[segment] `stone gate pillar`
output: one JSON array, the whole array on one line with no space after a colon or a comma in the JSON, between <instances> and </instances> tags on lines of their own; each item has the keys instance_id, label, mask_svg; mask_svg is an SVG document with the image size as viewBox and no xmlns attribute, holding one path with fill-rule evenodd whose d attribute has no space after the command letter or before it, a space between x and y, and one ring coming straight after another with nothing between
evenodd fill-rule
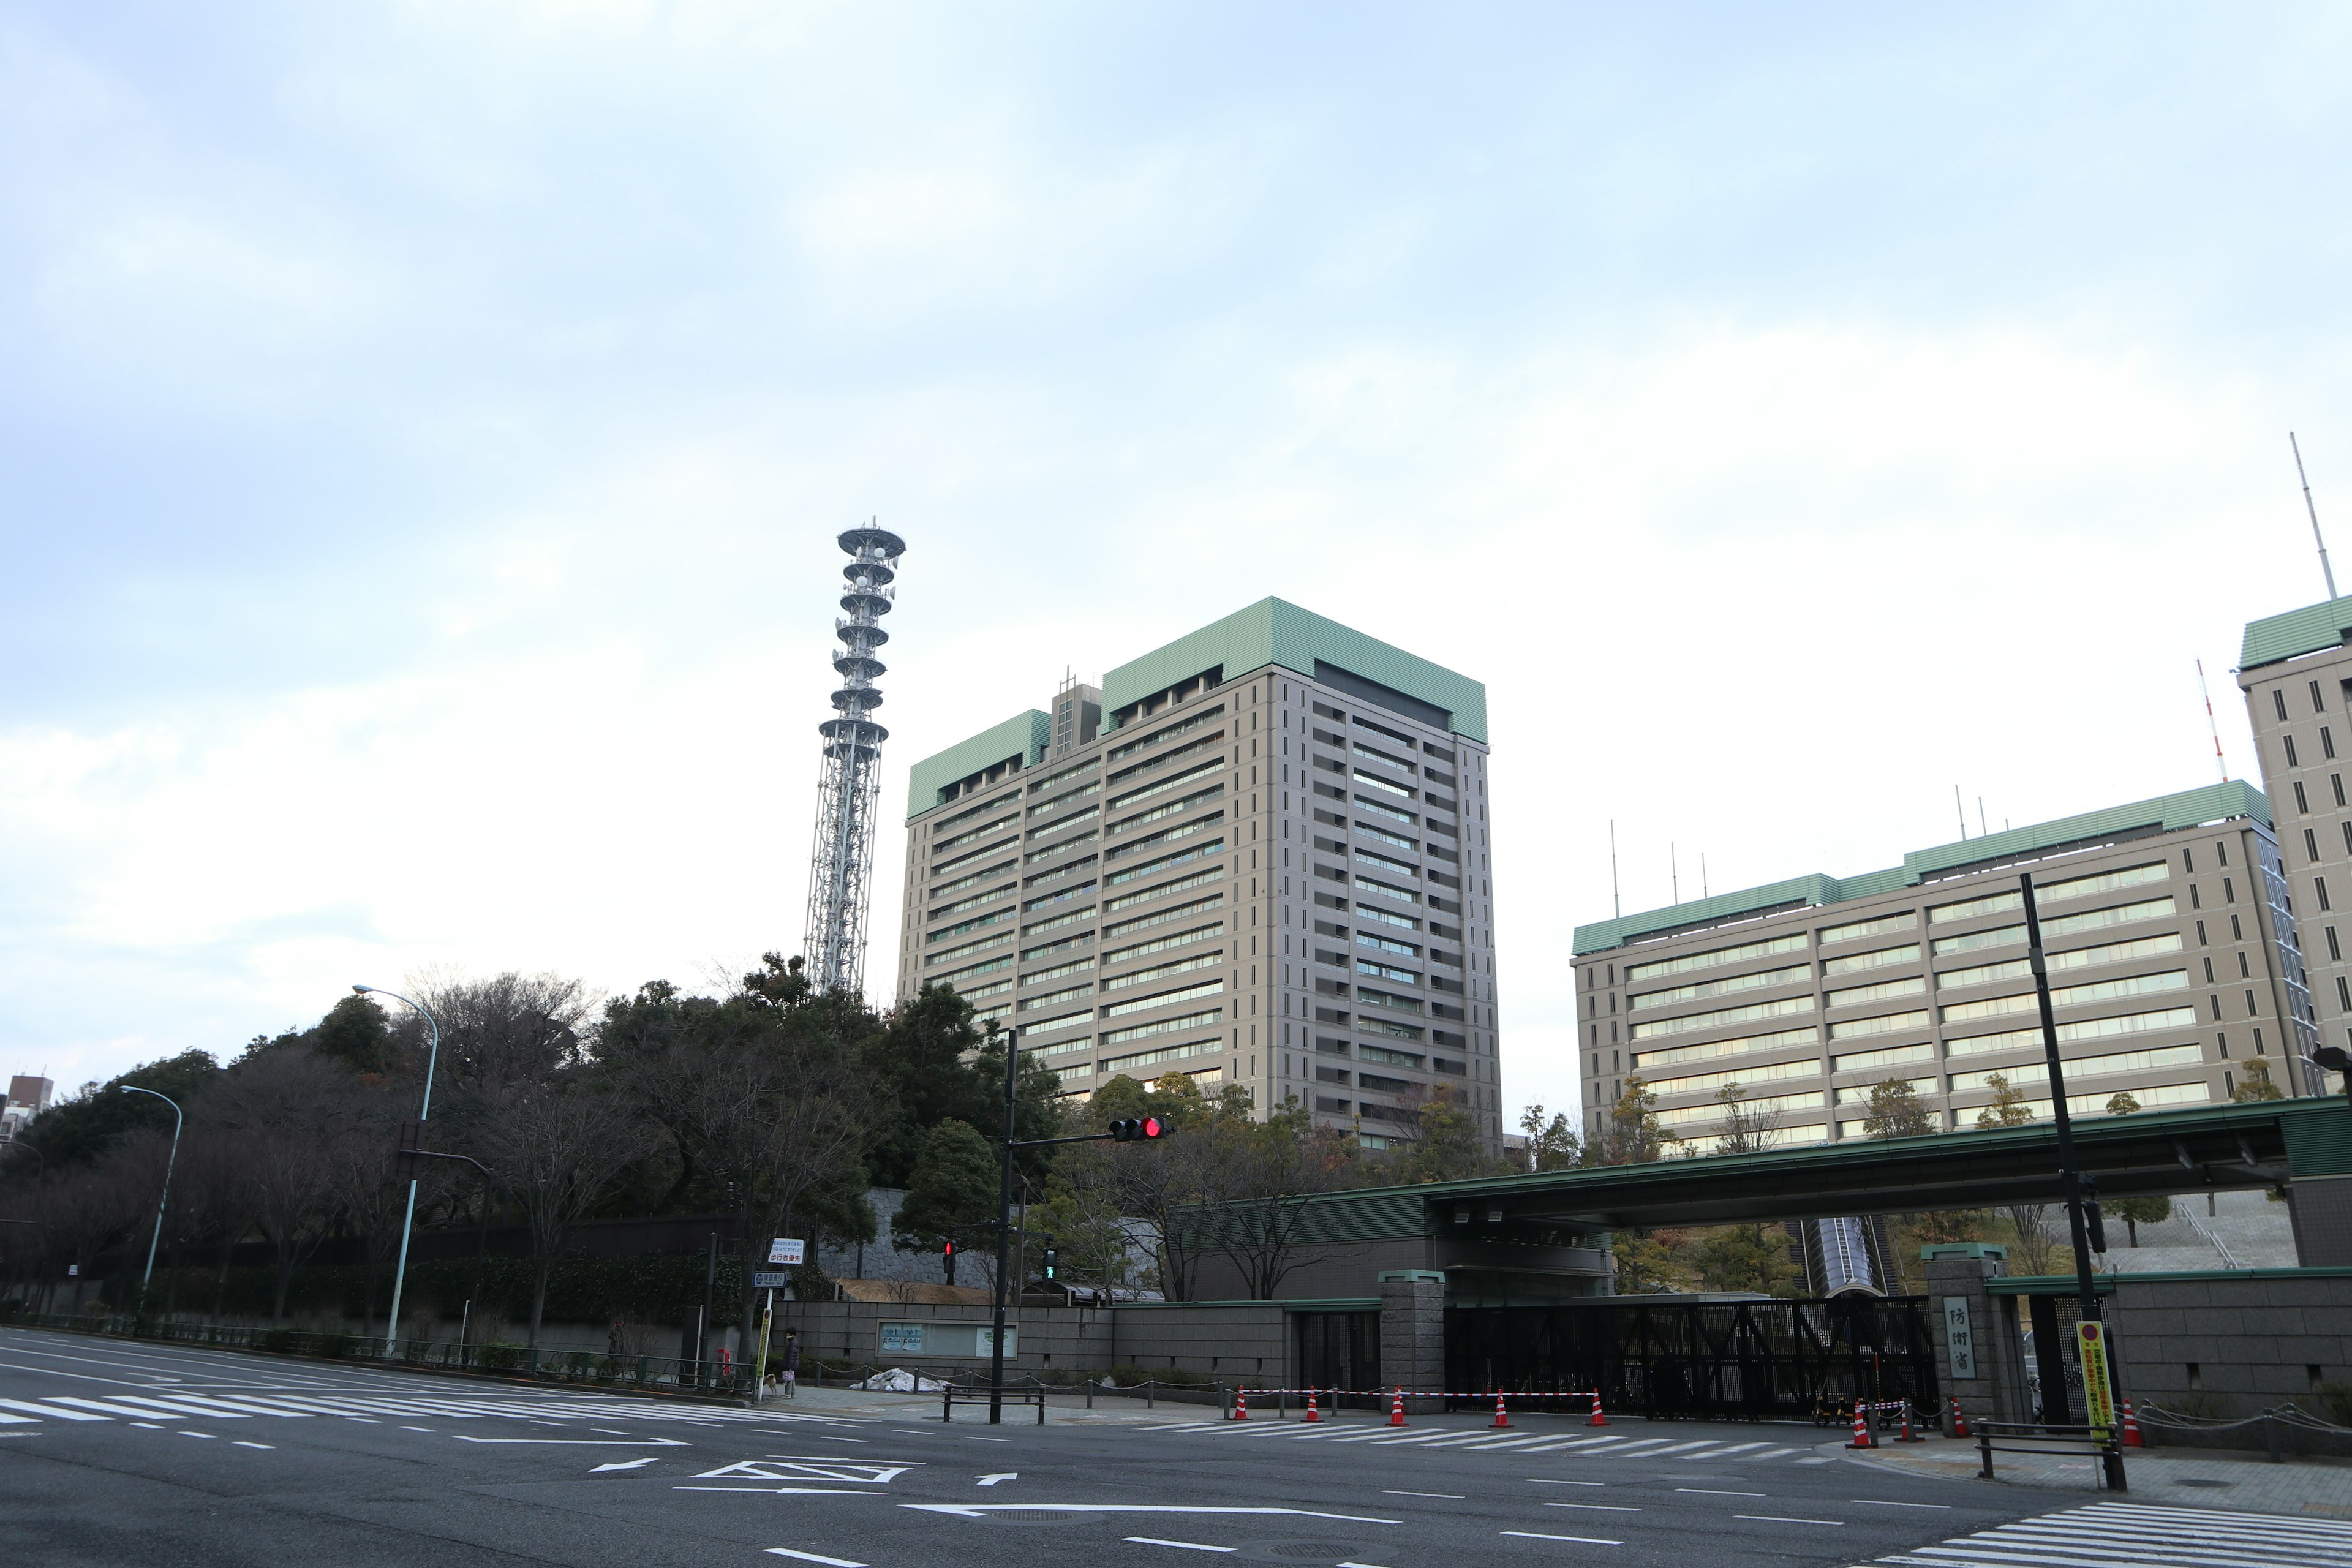
<instances>
[{"instance_id":1,"label":"stone gate pillar","mask_svg":"<svg viewBox=\"0 0 2352 1568\"><path fill-rule=\"evenodd\" d=\"M1439 1271L1410 1269L1381 1272L1379 1278L1381 1305L1380 1337L1382 1384L1412 1393L1435 1394L1444 1390L1444 1275ZM1433 1407L1423 1402L1408 1402L1417 1408Z\"/></svg>"},{"instance_id":2,"label":"stone gate pillar","mask_svg":"<svg viewBox=\"0 0 2352 1568\"><path fill-rule=\"evenodd\" d=\"M1922 1247L1938 1385L1947 1399L1939 1421L1948 1436L1951 1434L1949 1396L1957 1396L1962 1412L1969 1420L2028 1421L2022 1341L2017 1326L2014 1300L1990 1294L1986 1282L2006 1274L2005 1248L1994 1244L1956 1243Z\"/></svg>"}]
</instances>

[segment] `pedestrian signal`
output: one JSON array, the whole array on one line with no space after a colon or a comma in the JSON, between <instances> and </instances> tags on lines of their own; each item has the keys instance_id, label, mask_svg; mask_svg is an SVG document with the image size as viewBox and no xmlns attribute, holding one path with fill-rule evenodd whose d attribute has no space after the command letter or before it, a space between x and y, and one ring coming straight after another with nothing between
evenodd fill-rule
<instances>
[{"instance_id":1,"label":"pedestrian signal","mask_svg":"<svg viewBox=\"0 0 2352 1568\"><path fill-rule=\"evenodd\" d=\"M1057 1249L1049 1246L1043 1250L1043 1277L1049 1282L1055 1278L1057 1270Z\"/></svg>"}]
</instances>

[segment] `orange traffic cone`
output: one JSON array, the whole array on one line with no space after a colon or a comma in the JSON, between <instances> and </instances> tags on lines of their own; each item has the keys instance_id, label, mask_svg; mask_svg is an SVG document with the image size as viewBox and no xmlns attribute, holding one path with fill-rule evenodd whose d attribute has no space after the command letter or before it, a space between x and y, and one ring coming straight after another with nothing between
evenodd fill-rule
<instances>
[{"instance_id":1,"label":"orange traffic cone","mask_svg":"<svg viewBox=\"0 0 2352 1568\"><path fill-rule=\"evenodd\" d=\"M1249 1419L1247 1405L1247 1388L1237 1389L1236 1405L1232 1419L1239 1421L1245 1421Z\"/></svg>"},{"instance_id":2,"label":"orange traffic cone","mask_svg":"<svg viewBox=\"0 0 2352 1568\"><path fill-rule=\"evenodd\" d=\"M1495 1417L1492 1425L1497 1428L1507 1428L1510 1425L1506 1409L1504 1394L1498 1391L1496 1397Z\"/></svg>"},{"instance_id":3,"label":"orange traffic cone","mask_svg":"<svg viewBox=\"0 0 2352 1568\"><path fill-rule=\"evenodd\" d=\"M2127 1398L2124 1401L2123 1446L2130 1447L2145 1447L2144 1438L2137 1422L2131 1401Z\"/></svg>"},{"instance_id":4,"label":"orange traffic cone","mask_svg":"<svg viewBox=\"0 0 2352 1568\"><path fill-rule=\"evenodd\" d=\"M1400 1384L1394 1391L1389 1425L1392 1426L1406 1426L1403 1392Z\"/></svg>"},{"instance_id":5,"label":"orange traffic cone","mask_svg":"<svg viewBox=\"0 0 2352 1568\"><path fill-rule=\"evenodd\" d=\"M1953 1436L1957 1438L1967 1438L1971 1436L1963 1414L1958 1401L1957 1396L1952 1396L1950 1402L1953 1427Z\"/></svg>"},{"instance_id":6,"label":"orange traffic cone","mask_svg":"<svg viewBox=\"0 0 2352 1568\"><path fill-rule=\"evenodd\" d=\"M1857 1401L1854 1411L1853 1440L1846 1446L1859 1449L1874 1447L1876 1444L1870 1431L1864 1405Z\"/></svg>"},{"instance_id":7,"label":"orange traffic cone","mask_svg":"<svg viewBox=\"0 0 2352 1568\"><path fill-rule=\"evenodd\" d=\"M1307 1392L1308 1403L1303 1418L1306 1423L1311 1424L1319 1422L1320 1418L1318 1411L1317 1392L1310 1388Z\"/></svg>"},{"instance_id":8,"label":"orange traffic cone","mask_svg":"<svg viewBox=\"0 0 2352 1568\"><path fill-rule=\"evenodd\" d=\"M1601 1391L1596 1387L1591 1395L1591 1407L1588 1423L1588 1426L1605 1426L1609 1425L1604 1414Z\"/></svg>"}]
</instances>

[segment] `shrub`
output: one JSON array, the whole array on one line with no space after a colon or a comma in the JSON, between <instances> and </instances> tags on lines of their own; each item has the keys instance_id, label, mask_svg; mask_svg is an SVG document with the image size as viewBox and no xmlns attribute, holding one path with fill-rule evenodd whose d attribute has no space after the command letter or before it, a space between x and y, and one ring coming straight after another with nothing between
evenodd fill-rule
<instances>
[{"instance_id":1,"label":"shrub","mask_svg":"<svg viewBox=\"0 0 2352 1568\"><path fill-rule=\"evenodd\" d=\"M2352 1383L2323 1382L2317 1391L2316 1401L2326 1419L2338 1426L2352 1426Z\"/></svg>"},{"instance_id":2,"label":"shrub","mask_svg":"<svg viewBox=\"0 0 2352 1568\"><path fill-rule=\"evenodd\" d=\"M1200 1373L1181 1368L1150 1368L1130 1364L1113 1368L1108 1374L1120 1386L1142 1384L1148 1380L1165 1385L1201 1386L1215 1386L1223 1380L1215 1374Z\"/></svg>"},{"instance_id":3,"label":"shrub","mask_svg":"<svg viewBox=\"0 0 2352 1568\"><path fill-rule=\"evenodd\" d=\"M511 1342L488 1342L478 1346L476 1352L476 1363L486 1369L499 1370L518 1368L522 1365L527 1351L526 1344Z\"/></svg>"}]
</instances>

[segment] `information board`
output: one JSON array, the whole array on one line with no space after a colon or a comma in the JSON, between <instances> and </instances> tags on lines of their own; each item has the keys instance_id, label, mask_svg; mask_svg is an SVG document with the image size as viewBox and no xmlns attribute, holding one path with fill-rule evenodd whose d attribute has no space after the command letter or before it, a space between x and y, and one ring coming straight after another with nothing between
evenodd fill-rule
<instances>
[{"instance_id":1,"label":"information board","mask_svg":"<svg viewBox=\"0 0 2352 1568\"><path fill-rule=\"evenodd\" d=\"M1963 1297L1948 1297L1942 1300L1952 1376L1956 1379L1975 1379L1977 1375L1969 1300Z\"/></svg>"},{"instance_id":2,"label":"information board","mask_svg":"<svg viewBox=\"0 0 2352 1568\"><path fill-rule=\"evenodd\" d=\"M772 1240L767 1260L772 1265L799 1266L806 1262L804 1239L778 1237Z\"/></svg>"}]
</instances>

